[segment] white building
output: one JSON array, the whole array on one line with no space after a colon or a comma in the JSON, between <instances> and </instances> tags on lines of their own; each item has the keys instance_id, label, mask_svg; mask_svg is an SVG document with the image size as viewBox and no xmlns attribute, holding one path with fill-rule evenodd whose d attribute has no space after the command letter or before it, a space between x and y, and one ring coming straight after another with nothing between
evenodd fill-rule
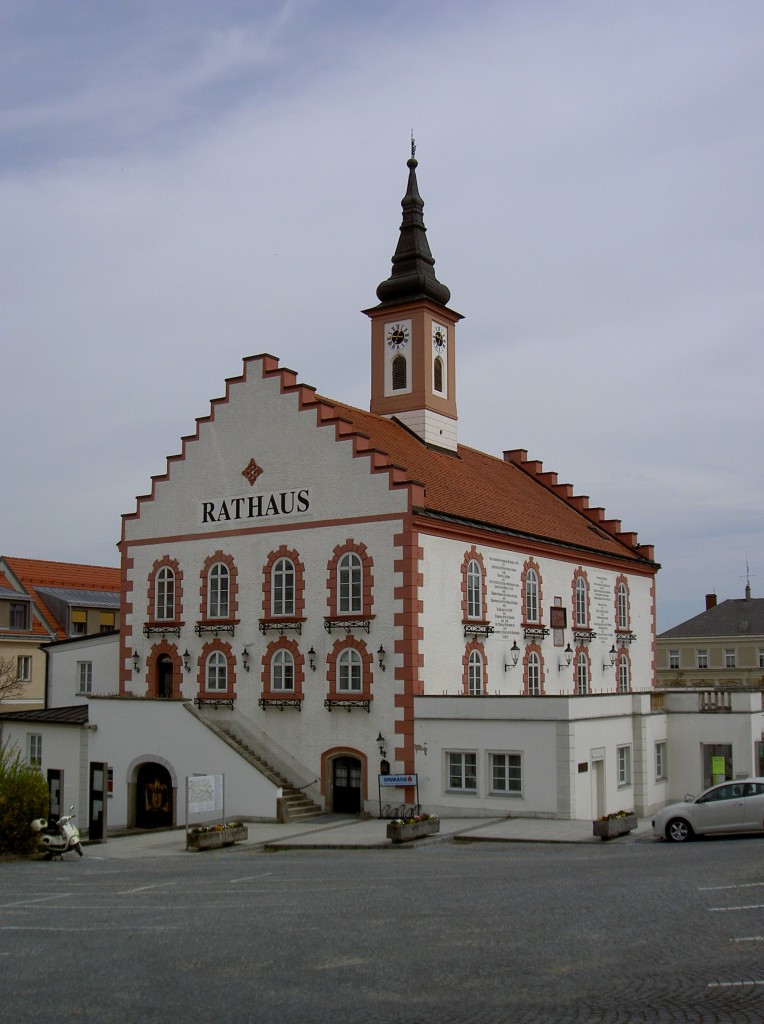
<instances>
[{"instance_id":1,"label":"white building","mask_svg":"<svg viewBox=\"0 0 764 1024\"><path fill-rule=\"evenodd\" d=\"M371 412L319 396L270 355L251 356L166 468L123 521L121 626L115 685L88 699L88 721L80 729L79 789L86 761L112 770L109 823L147 826L183 823L183 781L188 774L225 772L230 813L269 818L283 813L290 786L332 812L378 812L378 774L419 774L419 799L429 810L466 815L516 814L587 818L626 807L647 813L686 788L700 788L690 762L676 760L665 698L655 691L655 563L653 550L518 448L494 457L462 445L458 439L456 314L434 273L412 157L392 275L378 287L379 304L366 312L371 321ZM741 718L739 770L754 754L745 729L762 730L760 702L725 716L725 729ZM387 799L412 804L418 792L410 785ZM677 736L692 735L696 714L684 717ZM63 665L78 655L52 653L52 664Z\"/></svg>"}]
</instances>

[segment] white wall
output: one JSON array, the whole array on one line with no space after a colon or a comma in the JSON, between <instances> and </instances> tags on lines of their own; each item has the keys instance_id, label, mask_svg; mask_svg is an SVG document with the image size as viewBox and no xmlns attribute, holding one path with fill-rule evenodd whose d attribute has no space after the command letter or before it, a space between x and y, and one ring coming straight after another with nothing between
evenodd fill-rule
<instances>
[{"instance_id":1,"label":"white wall","mask_svg":"<svg viewBox=\"0 0 764 1024\"><path fill-rule=\"evenodd\" d=\"M47 647L49 686L47 706L51 708L73 706L88 702L88 695L79 691L79 662L92 662L92 694L115 695L119 692L118 666L119 636L115 633L57 643Z\"/></svg>"}]
</instances>

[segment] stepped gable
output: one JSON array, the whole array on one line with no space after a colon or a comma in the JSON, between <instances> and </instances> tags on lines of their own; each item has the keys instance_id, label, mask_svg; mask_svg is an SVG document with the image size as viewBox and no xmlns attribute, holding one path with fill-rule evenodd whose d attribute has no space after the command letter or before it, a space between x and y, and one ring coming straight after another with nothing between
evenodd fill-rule
<instances>
[{"instance_id":1,"label":"stepped gable","mask_svg":"<svg viewBox=\"0 0 764 1024\"><path fill-rule=\"evenodd\" d=\"M182 453L168 457L166 473L152 478L151 494L138 497L138 510L122 519L137 517L141 503L154 499L156 483L169 477L172 463L185 458L188 445L198 438L202 424L213 421L218 406L229 401L232 385L246 382L250 364L259 363L263 379L278 377L282 394L298 394L300 412L314 413L319 428L334 428L336 441L352 441L354 457L368 457L371 472L387 472L391 487L409 487L412 507L433 515L455 519L522 536L648 564L655 569L653 546L637 544L637 533L622 530L620 520L606 519L604 509L590 507L587 496L575 496L571 485L557 483L557 473L544 472L541 462L528 459L524 448L505 452L502 459L459 444L457 454L428 446L398 421L356 408L318 394L314 388L297 382L296 372L280 366L277 358L267 353L245 358L245 373L226 380L226 396L212 400L208 416L197 418L195 434L182 437Z\"/></svg>"},{"instance_id":2,"label":"stepped gable","mask_svg":"<svg viewBox=\"0 0 764 1024\"><path fill-rule=\"evenodd\" d=\"M116 568L11 557L5 557L4 561L8 570L34 602L36 612L43 617L47 630L35 620L35 631L46 636L51 632L59 639L67 639L67 633L54 617L46 604L42 595L38 593L38 588L57 588L118 594L120 590L120 570Z\"/></svg>"}]
</instances>

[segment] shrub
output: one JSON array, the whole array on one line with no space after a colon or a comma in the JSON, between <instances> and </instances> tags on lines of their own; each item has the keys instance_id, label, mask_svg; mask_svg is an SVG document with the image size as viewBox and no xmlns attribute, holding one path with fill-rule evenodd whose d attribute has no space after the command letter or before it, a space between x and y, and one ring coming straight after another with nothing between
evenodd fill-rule
<instances>
[{"instance_id":1,"label":"shrub","mask_svg":"<svg viewBox=\"0 0 764 1024\"><path fill-rule=\"evenodd\" d=\"M7 742L0 746L0 853L27 854L36 850L37 836L31 829L32 820L47 815L49 798L47 784L40 771L26 763L17 747Z\"/></svg>"}]
</instances>

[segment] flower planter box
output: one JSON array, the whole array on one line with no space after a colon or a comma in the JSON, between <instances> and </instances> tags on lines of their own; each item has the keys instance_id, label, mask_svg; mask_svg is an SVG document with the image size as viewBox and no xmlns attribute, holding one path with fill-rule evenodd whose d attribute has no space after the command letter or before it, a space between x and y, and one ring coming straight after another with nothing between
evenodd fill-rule
<instances>
[{"instance_id":1,"label":"flower planter box","mask_svg":"<svg viewBox=\"0 0 764 1024\"><path fill-rule=\"evenodd\" d=\"M248 829L244 826L233 828L228 828L205 832L190 832L187 837L187 848L199 850L217 848L231 845L248 838Z\"/></svg>"},{"instance_id":2,"label":"flower planter box","mask_svg":"<svg viewBox=\"0 0 764 1024\"><path fill-rule=\"evenodd\" d=\"M440 829L440 820L408 823L398 825L390 822L387 826L386 836L395 844L412 841L422 837L438 833Z\"/></svg>"},{"instance_id":3,"label":"flower planter box","mask_svg":"<svg viewBox=\"0 0 764 1024\"><path fill-rule=\"evenodd\" d=\"M638 821L636 814L632 814L620 817L604 820L597 820L593 821L593 835L605 840L617 837L628 833L637 827Z\"/></svg>"}]
</instances>

